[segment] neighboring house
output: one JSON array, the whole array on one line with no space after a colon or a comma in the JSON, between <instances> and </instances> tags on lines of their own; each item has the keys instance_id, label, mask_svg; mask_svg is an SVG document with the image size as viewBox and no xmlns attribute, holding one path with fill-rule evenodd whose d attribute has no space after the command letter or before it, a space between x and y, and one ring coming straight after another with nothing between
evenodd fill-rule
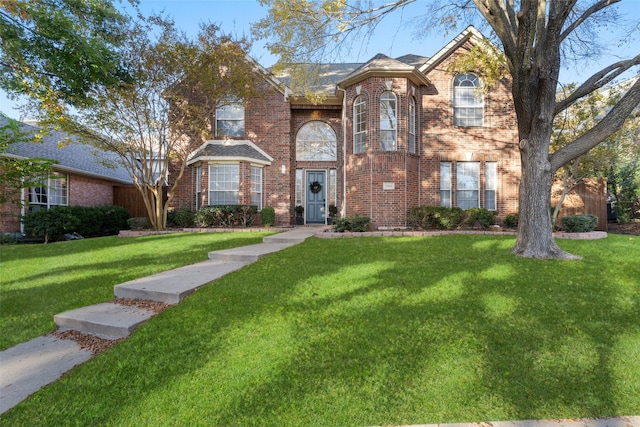
<instances>
[{"instance_id":1,"label":"neighboring house","mask_svg":"<svg viewBox=\"0 0 640 427\"><path fill-rule=\"evenodd\" d=\"M1 156L5 156L24 159L33 158L43 158L57 161L52 167L54 171L44 178L41 186L19 190L24 204L22 208L12 203L0 204L0 233L12 233L21 231L20 216L30 211L60 206L70 206L75 205L88 206L109 205L114 204L114 194L119 187L132 187L132 181L126 169L119 164L117 156L111 153L103 152L89 145L73 142L68 144L62 143L67 134L52 132L44 136L40 142L21 142L12 144ZM39 129L27 124L21 124L22 132L35 133ZM6 124L5 119L0 117L0 126Z\"/></svg>"},{"instance_id":2,"label":"neighboring house","mask_svg":"<svg viewBox=\"0 0 640 427\"><path fill-rule=\"evenodd\" d=\"M499 217L517 212L520 174L520 157L517 146L517 125L509 81L505 80L482 91L483 77L474 73L454 74L447 72L447 67L455 57L469 50L483 36L470 26L431 58L409 55L394 59L379 54L364 64L329 64L323 68L325 98L318 105L292 95L285 76L265 75L273 89L263 97L218 107L212 126L217 138L194 148L188 163L189 167L175 196L174 207L197 209L203 206L221 204L252 204L275 207L277 225L295 224L295 206L304 206L305 224L324 224L329 205L336 205L341 216L363 215L370 217L374 228L405 228L408 209L418 205L480 207L497 212Z\"/></svg>"}]
</instances>

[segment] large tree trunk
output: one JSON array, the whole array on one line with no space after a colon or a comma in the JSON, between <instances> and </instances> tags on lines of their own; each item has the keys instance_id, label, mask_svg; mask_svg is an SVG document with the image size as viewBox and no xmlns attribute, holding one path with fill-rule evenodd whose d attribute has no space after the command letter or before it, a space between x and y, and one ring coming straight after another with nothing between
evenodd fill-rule
<instances>
[{"instance_id":1,"label":"large tree trunk","mask_svg":"<svg viewBox=\"0 0 640 427\"><path fill-rule=\"evenodd\" d=\"M553 229L551 221L550 199L554 173L548 159L548 151L542 147L549 146L542 141L535 141L536 138L545 138L545 136L532 134L531 139L521 142L521 151L522 173L519 191L519 206L518 231L516 244L512 252L518 256L534 258L548 258L575 259L579 258L564 251L557 246L552 234Z\"/></svg>"}]
</instances>

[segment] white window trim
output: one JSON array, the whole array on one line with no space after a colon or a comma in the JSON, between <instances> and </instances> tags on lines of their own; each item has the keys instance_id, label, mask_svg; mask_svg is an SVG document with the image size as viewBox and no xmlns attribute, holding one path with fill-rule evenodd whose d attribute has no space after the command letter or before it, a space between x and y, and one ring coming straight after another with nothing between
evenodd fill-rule
<instances>
[{"instance_id":1,"label":"white window trim","mask_svg":"<svg viewBox=\"0 0 640 427\"><path fill-rule=\"evenodd\" d=\"M208 165L208 181L209 185L208 192L208 206L216 205L239 204L239 194L240 172L240 163L212 163ZM216 181L213 181L214 174L212 173L212 169L221 166L236 166L238 170L238 178L235 182L236 188L229 190L216 190L214 185ZM229 192L235 192L235 202L231 203L226 201L221 203L215 202L213 200L213 193L217 193L216 192L220 193ZM225 182L233 182L231 181L222 181Z\"/></svg>"},{"instance_id":2,"label":"white window trim","mask_svg":"<svg viewBox=\"0 0 640 427\"><path fill-rule=\"evenodd\" d=\"M363 95L359 95L354 99L353 112L353 137L354 135L353 148L354 154L359 154L366 151L367 116L367 98ZM362 130L358 132L358 126L361 124ZM361 110L359 115L357 111L358 106ZM362 139L362 143L358 144L358 139Z\"/></svg>"}]
</instances>

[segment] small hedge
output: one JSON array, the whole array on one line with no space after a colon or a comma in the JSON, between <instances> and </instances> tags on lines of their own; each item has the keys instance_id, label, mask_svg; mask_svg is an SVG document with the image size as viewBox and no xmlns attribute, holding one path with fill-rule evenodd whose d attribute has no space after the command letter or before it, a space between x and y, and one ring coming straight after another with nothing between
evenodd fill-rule
<instances>
[{"instance_id":1,"label":"small hedge","mask_svg":"<svg viewBox=\"0 0 640 427\"><path fill-rule=\"evenodd\" d=\"M128 225L131 230L144 230L149 228L149 221L147 217L132 217L127 220Z\"/></svg>"},{"instance_id":2,"label":"small hedge","mask_svg":"<svg viewBox=\"0 0 640 427\"><path fill-rule=\"evenodd\" d=\"M253 223L254 217L257 211L257 206L253 205L216 205L214 206L207 206L202 208L195 213L194 220L194 224L198 227L232 227L237 226L248 227Z\"/></svg>"},{"instance_id":3,"label":"small hedge","mask_svg":"<svg viewBox=\"0 0 640 427\"><path fill-rule=\"evenodd\" d=\"M513 213L510 213L505 216L503 223L505 227L512 228L516 228L518 224L518 218L517 214Z\"/></svg>"},{"instance_id":4,"label":"small hedge","mask_svg":"<svg viewBox=\"0 0 640 427\"><path fill-rule=\"evenodd\" d=\"M185 207L178 210L172 210L167 213L167 225L173 227L186 228L194 226L194 221L195 215L193 211L187 207Z\"/></svg>"},{"instance_id":5,"label":"small hedge","mask_svg":"<svg viewBox=\"0 0 640 427\"><path fill-rule=\"evenodd\" d=\"M457 228L463 225L471 227L477 224L485 229L495 224L495 218L496 214L483 208L475 208L464 210L457 207L452 208L437 206L418 206L410 209L407 218L408 225L413 228L422 229L430 229L449 230Z\"/></svg>"},{"instance_id":6,"label":"small hedge","mask_svg":"<svg viewBox=\"0 0 640 427\"><path fill-rule=\"evenodd\" d=\"M357 215L353 216L334 219L334 223L333 230L337 232L365 232L369 230L370 224L370 218L365 216L361 216Z\"/></svg>"},{"instance_id":7,"label":"small hedge","mask_svg":"<svg viewBox=\"0 0 640 427\"><path fill-rule=\"evenodd\" d=\"M275 209L270 206L266 206L262 208L261 213L261 221L262 225L266 227L270 227L274 225L276 217L275 216Z\"/></svg>"},{"instance_id":8,"label":"small hedge","mask_svg":"<svg viewBox=\"0 0 640 427\"><path fill-rule=\"evenodd\" d=\"M593 231L596 226L598 221L598 217L594 215L588 214L582 215L575 215L565 216L561 219L563 230L570 233L589 232Z\"/></svg>"},{"instance_id":9,"label":"small hedge","mask_svg":"<svg viewBox=\"0 0 640 427\"><path fill-rule=\"evenodd\" d=\"M43 209L37 211L31 212L24 216L22 220L24 225L25 234L29 237L44 239L44 243L60 239L64 234L71 233L77 229L81 222L78 218L73 215L70 208L65 206Z\"/></svg>"},{"instance_id":10,"label":"small hedge","mask_svg":"<svg viewBox=\"0 0 640 427\"><path fill-rule=\"evenodd\" d=\"M25 234L29 237L42 238L46 241L60 239L64 234L76 233L83 237L95 237L118 234L119 230L128 228L127 221L130 215L126 209L118 206L106 205L89 207L81 206L59 206L48 210L44 209L26 214L22 219L25 229Z\"/></svg>"}]
</instances>

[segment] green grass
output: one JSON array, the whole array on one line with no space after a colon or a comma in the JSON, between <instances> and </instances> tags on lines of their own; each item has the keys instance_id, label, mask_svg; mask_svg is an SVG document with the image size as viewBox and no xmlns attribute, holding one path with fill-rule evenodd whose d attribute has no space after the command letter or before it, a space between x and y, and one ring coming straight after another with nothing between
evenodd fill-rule
<instances>
[{"instance_id":1,"label":"green grass","mask_svg":"<svg viewBox=\"0 0 640 427\"><path fill-rule=\"evenodd\" d=\"M54 330L53 315L72 309L113 299L113 286L131 280L166 270L206 260L209 251L259 243L267 233L216 233L160 235L132 238L109 237L52 243L45 245L0 245L0 349L4 349Z\"/></svg>"},{"instance_id":2,"label":"green grass","mask_svg":"<svg viewBox=\"0 0 640 427\"><path fill-rule=\"evenodd\" d=\"M614 235L598 241L558 241L562 248L585 258L580 261L553 261L515 258L508 253L515 241L508 236L460 236L408 238L309 239L304 243L269 256L206 287L138 328L130 338L77 368L1 417L0 425L227 426L353 426L613 416L640 414L640 238Z\"/></svg>"}]
</instances>

